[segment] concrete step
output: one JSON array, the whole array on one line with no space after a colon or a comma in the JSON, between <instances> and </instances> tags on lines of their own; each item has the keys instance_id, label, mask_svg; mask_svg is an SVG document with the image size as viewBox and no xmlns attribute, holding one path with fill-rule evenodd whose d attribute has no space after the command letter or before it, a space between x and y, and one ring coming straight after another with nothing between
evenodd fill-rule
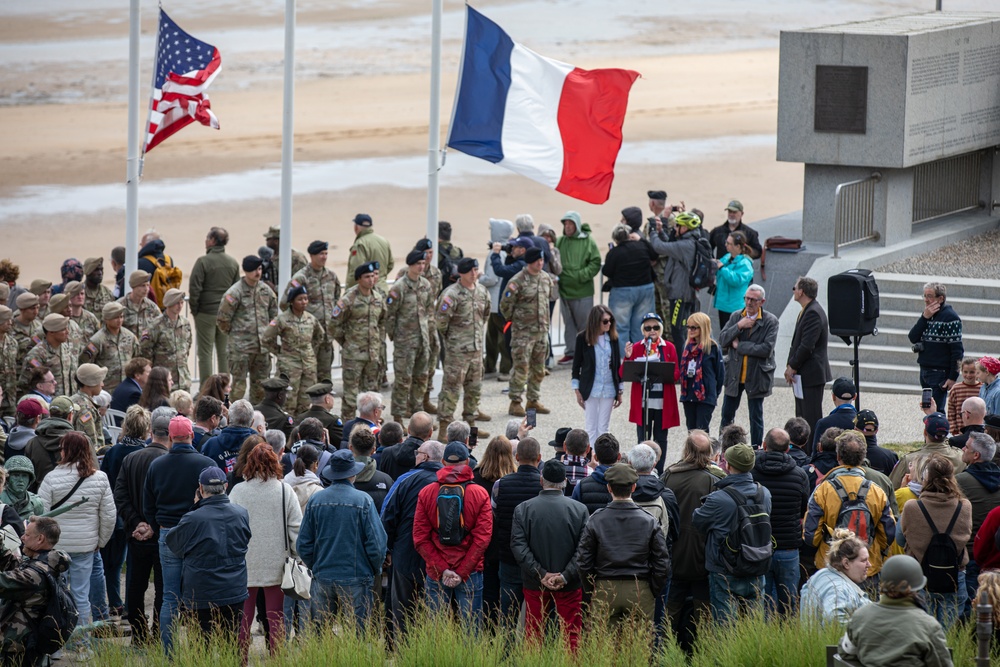
<instances>
[{"instance_id":1,"label":"concrete step","mask_svg":"<svg viewBox=\"0 0 1000 667\"><path fill-rule=\"evenodd\" d=\"M980 315L975 315L959 313L963 326L963 338L971 335L995 339L1000 335L1000 318ZM880 334L887 329L899 329L908 332L920 314L921 305L913 310L896 310L881 308L878 323Z\"/></svg>"},{"instance_id":2,"label":"concrete step","mask_svg":"<svg viewBox=\"0 0 1000 667\"><path fill-rule=\"evenodd\" d=\"M862 343L859 347L859 358L863 363L867 362L893 365L917 367L917 354L912 351L909 345L905 346L881 345L866 345ZM853 359L853 346L849 347L841 345L828 347L828 354L831 359L838 359L842 360ZM965 355L977 358L988 355L980 350L967 350Z\"/></svg>"},{"instance_id":3,"label":"concrete step","mask_svg":"<svg viewBox=\"0 0 1000 667\"><path fill-rule=\"evenodd\" d=\"M989 280L923 276L903 274L893 274L876 272L875 276L880 292L886 292L902 294L913 294L918 300L922 299L923 285L929 282L940 282L947 286L948 302L955 298L996 299L1000 293L1000 280Z\"/></svg>"},{"instance_id":4,"label":"concrete step","mask_svg":"<svg viewBox=\"0 0 1000 667\"><path fill-rule=\"evenodd\" d=\"M904 347L909 349L911 345L908 338L908 329L878 326L878 335L864 337L861 342L861 347ZM963 325L963 344L967 351L967 356L975 356L976 351L992 350L998 346L998 333L984 334L966 332ZM845 346L839 337L831 337L829 350L840 349L852 350L852 346ZM1000 321L998 321L995 332L1000 332ZM984 356L987 352L982 352L977 356ZM880 325L882 321L880 317Z\"/></svg>"},{"instance_id":5,"label":"concrete step","mask_svg":"<svg viewBox=\"0 0 1000 667\"><path fill-rule=\"evenodd\" d=\"M995 298L985 298L953 297L949 294L947 301L964 321L964 315L971 314L982 317L1000 318L1000 301ZM924 305L920 291L914 294L882 291L880 286L879 304L881 310L892 310L909 312L914 320L923 309ZM993 296L1000 297L1000 290L996 290Z\"/></svg>"},{"instance_id":6,"label":"concrete step","mask_svg":"<svg viewBox=\"0 0 1000 667\"><path fill-rule=\"evenodd\" d=\"M919 369L914 362L910 367L897 364L860 361L859 371L862 385L866 385L873 382L882 383L888 385L898 385L902 387L911 387L916 392L920 391L919 376ZM835 359L831 358L830 363L833 377L846 377L853 378L853 368L848 360Z\"/></svg>"}]
</instances>

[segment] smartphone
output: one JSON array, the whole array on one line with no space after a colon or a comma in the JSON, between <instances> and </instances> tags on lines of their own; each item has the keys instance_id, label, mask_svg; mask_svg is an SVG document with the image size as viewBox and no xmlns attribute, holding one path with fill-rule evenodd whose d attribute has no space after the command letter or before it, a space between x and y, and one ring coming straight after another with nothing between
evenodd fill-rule
<instances>
[{"instance_id":1,"label":"smartphone","mask_svg":"<svg viewBox=\"0 0 1000 667\"><path fill-rule=\"evenodd\" d=\"M476 448L478 441L478 432L479 430L477 426L471 426L469 438L468 443L468 447L470 452Z\"/></svg>"},{"instance_id":2,"label":"smartphone","mask_svg":"<svg viewBox=\"0 0 1000 667\"><path fill-rule=\"evenodd\" d=\"M921 408L928 408L931 406L932 394L932 388L923 388L922 391L921 402L920 404Z\"/></svg>"},{"instance_id":3,"label":"smartphone","mask_svg":"<svg viewBox=\"0 0 1000 667\"><path fill-rule=\"evenodd\" d=\"M535 408L530 408L526 410L526 425L532 427L537 427L537 412Z\"/></svg>"}]
</instances>

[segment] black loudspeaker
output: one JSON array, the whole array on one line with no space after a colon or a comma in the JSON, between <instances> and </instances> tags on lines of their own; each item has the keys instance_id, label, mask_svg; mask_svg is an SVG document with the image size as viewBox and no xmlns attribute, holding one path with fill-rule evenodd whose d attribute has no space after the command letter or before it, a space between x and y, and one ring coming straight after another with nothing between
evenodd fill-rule
<instances>
[{"instance_id":1,"label":"black loudspeaker","mask_svg":"<svg viewBox=\"0 0 1000 667\"><path fill-rule=\"evenodd\" d=\"M875 332L880 310L879 303L879 291L875 278L868 269L853 269L830 277L828 283L828 305L827 309L830 333L836 336L861 336L870 335Z\"/></svg>"}]
</instances>

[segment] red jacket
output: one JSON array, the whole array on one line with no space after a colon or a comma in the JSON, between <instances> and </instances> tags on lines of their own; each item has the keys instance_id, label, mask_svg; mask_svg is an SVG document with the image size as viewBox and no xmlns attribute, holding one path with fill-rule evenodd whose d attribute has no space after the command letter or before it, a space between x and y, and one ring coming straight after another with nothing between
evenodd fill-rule
<instances>
[{"instance_id":1,"label":"red jacket","mask_svg":"<svg viewBox=\"0 0 1000 667\"><path fill-rule=\"evenodd\" d=\"M674 382L664 384L663 393L662 428L665 430L680 425L679 413L675 385L680 379L680 367L673 343L661 338L658 345L660 359L664 362L672 362L674 366ZM642 402L642 385L639 381L632 383L629 416L629 421L638 425L642 424L643 409ZM634 360L645 356L645 349L641 341L633 344L632 353L625 361Z\"/></svg>"},{"instance_id":2,"label":"red jacket","mask_svg":"<svg viewBox=\"0 0 1000 667\"><path fill-rule=\"evenodd\" d=\"M996 545L996 535L1000 525L1000 506L989 512L974 539L973 552L973 557L981 571L992 569L1000 569L1000 552Z\"/></svg>"},{"instance_id":3,"label":"red jacket","mask_svg":"<svg viewBox=\"0 0 1000 667\"><path fill-rule=\"evenodd\" d=\"M481 486L472 482L474 472L470 466L447 466L437 471L438 482L433 482L422 489L418 496L412 532L414 546L425 562L428 576L434 580L439 580L445 569L454 570L465 582L471 573L483 570L483 557L492 537L493 518L489 493ZM438 535L437 498L441 484L453 484L466 483L462 512L467 534L459 546L446 546L441 544Z\"/></svg>"}]
</instances>

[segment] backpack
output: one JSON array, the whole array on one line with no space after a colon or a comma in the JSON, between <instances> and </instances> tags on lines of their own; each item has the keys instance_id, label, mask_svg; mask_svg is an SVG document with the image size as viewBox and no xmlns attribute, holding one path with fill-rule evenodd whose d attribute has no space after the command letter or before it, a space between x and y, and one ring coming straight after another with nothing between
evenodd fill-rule
<instances>
[{"instance_id":1,"label":"backpack","mask_svg":"<svg viewBox=\"0 0 1000 667\"><path fill-rule=\"evenodd\" d=\"M955 593L958 586L957 582L959 567L959 555L954 541L950 535L959 516L963 505L959 503L945 533L939 532L922 502L918 499L917 504L923 514L933 533L921 561L921 567L927 579L926 589L933 593Z\"/></svg>"},{"instance_id":2,"label":"backpack","mask_svg":"<svg viewBox=\"0 0 1000 667\"><path fill-rule=\"evenodd\" d=\"M61 649L69 638L77 624L79 617L76 605L67 586L56 578L46 569L32 565L27 566L40 574L51 590L45 609L28 641L33 644L35 652L40 655L49 655Z\"/></svg>"},{"instance_id":3,"label":"backpack","mask_svg":"<svg viewBox=\"0 0 1000 667\"><path fill-rule=\"evenodd\" d=\"M464 524L464 518L463 513L466 482L461 484L440 484L437 499L438 537L443 546L459 546L467 533Z\"/></svg>"},{"instance_id":4,"label":"backpack","mask_svg":"<svg viewBox=\"0 0 1000 667\"><path fill-rule=\"evenodd\" d=\"M846 528L865 541L870 548L873 543L875 535L875 521L865 499L871 486L871 480L864 480L856 493L848 494L839 479L835 478L829 482L836 492L841 502L835 528ZM827 541L832 540L832 532Z\"/></svg>"},{"instance_id":5,"label":"backpack","mask_svg":"<svg viewBox=\"0 0 1000 667\"><path fill-rule=\"evenodd\" d=\"M669 515L665 504L661 496L658 493L654 501L633 501L656 519L664 536L667 537L669 528Z\"/></svg>"},{"instance_id":6,"label":"backpack","mask_svg":"<svg viewBox=\"0 0 1000 667\"><path fill-rule=\"evenodd\" d=\"M715 286L716 282L717 265L709 240L703 237L695 239L695 249L689 277L689 286L698 289L707 289Z\"/></svg>"},{"instance_id":7,"label":"backpack","mask_svg":"<svg viewBox=\"0 0 1000 667\"><path fill-rule=\"evenodd\" d=\"M751 504L743 494L729 486L722 488L737 504L737 526L725 539L722 545L722 558L728 574L739 578L760 577L769 571L775 543L772 536L770 518L764 504L764 491L760 484L755 484L758 490Z\"/></svg>"},{"instance_id":8,"label":"backpack","mask_svg":"<svg viewBox=\"0 0 1000 667\"><path fill-rule=\"evenodd\" d=\"M150 289L153 293L155 301L158 307L163 308L163 298L167 290L174 288L180 290L183 272L174 265L169 255L164 254L162 260L153 255L147 255L142 258L154 264L155 268L150 281Z\"/></svg>"}]
</instances>

